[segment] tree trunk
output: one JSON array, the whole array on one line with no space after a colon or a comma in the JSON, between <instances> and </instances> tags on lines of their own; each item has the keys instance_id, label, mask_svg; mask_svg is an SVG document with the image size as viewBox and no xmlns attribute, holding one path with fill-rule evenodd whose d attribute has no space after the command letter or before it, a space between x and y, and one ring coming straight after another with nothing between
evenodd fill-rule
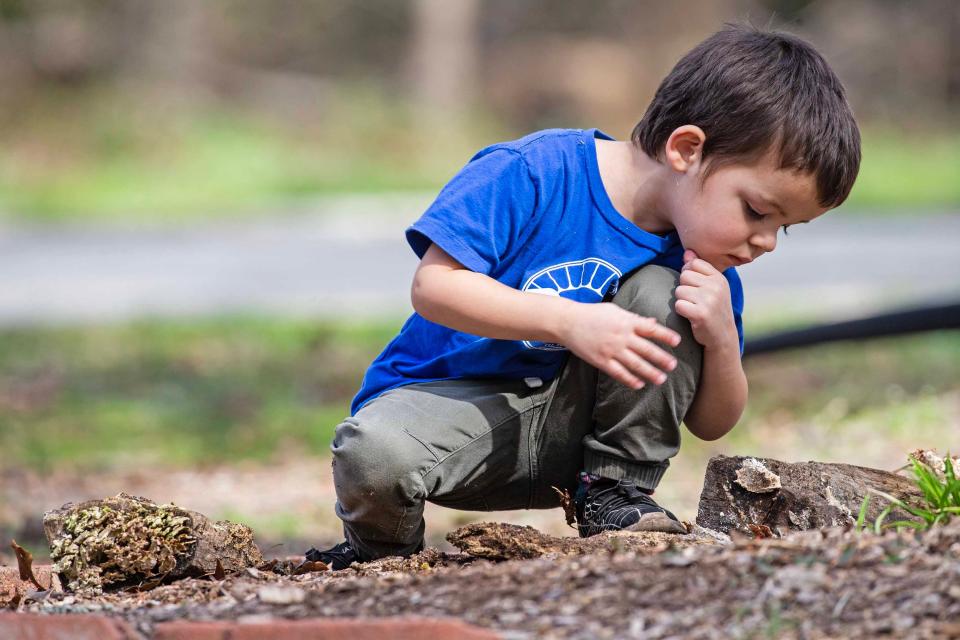
<instances>
[{"instance_id":1,"label":"tree trunk","mask_svg":"<svg viewBox=\"0 0 960 640\"><path fill-rule=\"evenodd\" d=\"M479 25L481 6L479 0L458 0L454 2L443 0L415 0L414 5L414 27L412 35L411 69L418 115L425 130L432 130L439 126L450 125L471 106L478 83Z\"/></svg>"},{"instance_id":2,"label":"tree trunk","mask_svg":"<svg viewBox=\"0 0 960 640\"><path fill-rule=\"evenodd\" d=\"M912 481L906 477L879 470L851 465L813 462L787 463L771 459L717 456L708 462L696 523L702 527L726 533L732 530L749 531L749 525L766 526L779 535L794 531L836 526L848 526L856 522L862 503L869 489L881 491L907 502L913 501L921 494ZM872 524L889 503L878 495L871 495L865 522ZM895 510L889 520L912 519L907 514Z\"/></svg>"}]
</instances>

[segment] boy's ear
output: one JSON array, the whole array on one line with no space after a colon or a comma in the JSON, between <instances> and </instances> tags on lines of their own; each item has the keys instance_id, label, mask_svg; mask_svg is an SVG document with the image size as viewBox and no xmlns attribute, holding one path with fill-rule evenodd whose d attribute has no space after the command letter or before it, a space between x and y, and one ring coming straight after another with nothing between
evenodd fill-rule
<instances>
[{"instance_id":1,"label":"boy's ear","mask_svg":"<svg viewBox=\"0 0 960 640\"><path fill-rule=\"evenodd\" d=\"M695 125L683 125L672 132L665 144L664 151L667 165L673 170L684 173L699 165L702 158L703 147L706 139L706 135L701 128Z\"/></svg>"}]
</instances>

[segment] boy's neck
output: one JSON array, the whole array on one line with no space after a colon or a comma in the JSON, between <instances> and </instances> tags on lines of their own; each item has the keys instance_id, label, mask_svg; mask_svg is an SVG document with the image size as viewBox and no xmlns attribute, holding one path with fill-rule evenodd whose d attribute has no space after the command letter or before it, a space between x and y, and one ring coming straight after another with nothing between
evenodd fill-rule
<instances>
[{"instance_id":1,"label":"boy's neck","mask_svg":"<svg viewBox=\"0 0 960 640\"><path fill-rule=\"evenodd\" d=\"M609 199L620 214L640 228L651 233L662 234L673 230L674 226L666 215L662 200L670 181L669 170L629 141L614 141L597 139L596 144L599 172Z\"/></svg>"}]
</instances>

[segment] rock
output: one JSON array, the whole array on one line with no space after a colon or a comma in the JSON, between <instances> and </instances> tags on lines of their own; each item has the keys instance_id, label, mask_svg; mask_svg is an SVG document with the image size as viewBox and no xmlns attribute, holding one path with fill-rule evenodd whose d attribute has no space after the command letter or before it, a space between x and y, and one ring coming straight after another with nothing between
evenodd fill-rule
<instances>
[{"instance_id":1,"label":"rock","mask_svg":"<svg viewBox=\"0 0 960 640\"><path fill-rule=\"evenodd\" d=\"M212 522L204 515L169 504L158 505L150 500L121 493L115 497L65 505L44 515L43 526L51 551L54 570L68 589L100 591L105 588L128 586L154 586L164 581L215 574L219 562L224 573L232 573L263 563L262 555L253 541L253 534L248 526L227 521Z\"/></svg>"},{"instance_id":2,"label":"rock","mask_svg":"<svg viewBox=\"0 0 960 640\"><path fill-rule=\"evenodd\" d=\"M780 536L787 532L837 526L847 526L855 522L864 498L870 489L878 490L905 501L913 501L921 495L910 479L893 473L853 465L813 462L787 463L773 459L715 456L708 463L696 521L702 527L726 533L735 530L750 532L750 525L761 527L766 526ZM888 503L878 496L872 495L866 519L871 524ZM889 519L912 519L907 513L895 511Z\"/></svg>"},{"instance_id":3,"label":"rock","mask_svg":"<svg viewBox=\"0 0 960 640\"><path fill-rule=\"evenodd\" d=\"M257 591L257 596L260 601L265 603L282 605L303 603L306 599L306 591L298 587L292 586L288 586L269 585L261 588Z\"/></svg>"}]
</instances>

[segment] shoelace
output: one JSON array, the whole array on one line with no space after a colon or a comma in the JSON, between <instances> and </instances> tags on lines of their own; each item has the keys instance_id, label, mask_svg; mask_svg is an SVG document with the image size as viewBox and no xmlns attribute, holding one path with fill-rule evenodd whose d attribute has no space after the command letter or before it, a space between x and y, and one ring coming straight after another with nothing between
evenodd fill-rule
<instances>
[{"instance_id":1,"label":"shoelace","mask_svg":"<svg viewBox=\"0 0 960 640\"><path fill-rule=\"evenodd\" d=\"M631 483L620 483L615 487L600 491L593 499L597 507L597 512L602 513L608 510L627 506L644 505L650 506L659 511L663 510L648 494L640 490Z\"/></svg>"}]
</instances>

